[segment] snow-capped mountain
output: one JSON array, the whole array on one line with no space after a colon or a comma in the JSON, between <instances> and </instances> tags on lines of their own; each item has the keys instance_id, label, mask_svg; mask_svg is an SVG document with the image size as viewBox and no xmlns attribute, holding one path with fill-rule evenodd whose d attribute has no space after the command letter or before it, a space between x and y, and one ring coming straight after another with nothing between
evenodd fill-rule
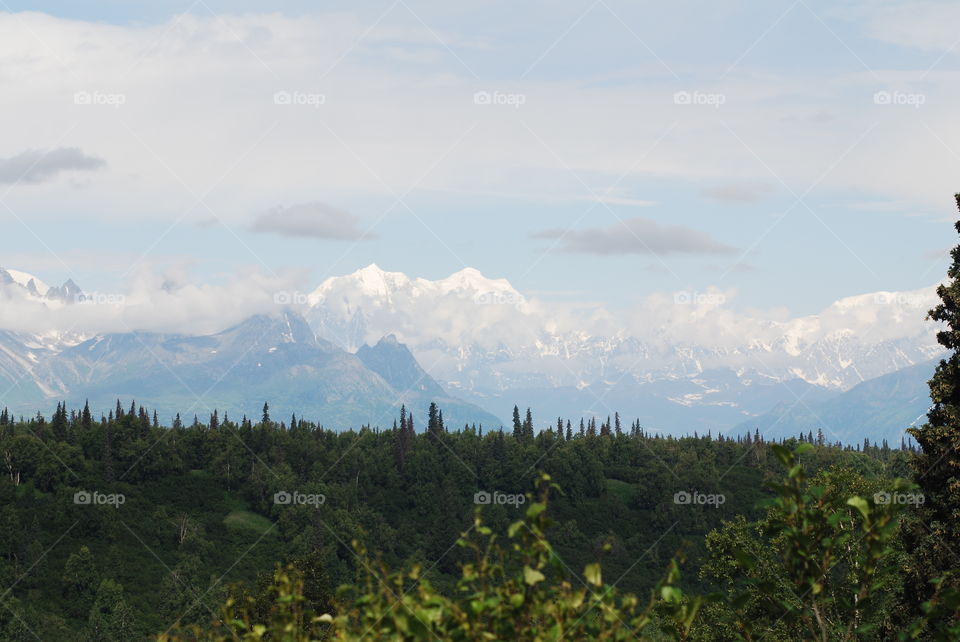
<instances>
[{"instance_id":1,"label":"snow-capped mountain","mask_svg":"<svg viewBox=\"0 0 960 642\"><path fill-rule=\"evenodd\" d=\"M307 317L321 335L337 344L354 351L369 342L390 333L412 336L431 309L444 308L450 313L477 312L477 304L504 304L520 307L524 298L504 279L487 279L475 268L466 268L445 279L434 281L421 278L411 279L401 272L385 272L374 263L349 275L329 278L306 297L310 305ZM451 340L456 340L456 328L449 326L444 334ZM389 331L381 333L376 328L391 327ZM475 328L473 334L482 334L481 328Z\"/></svg>"},{"instance_id":2,"label":"snow-capped mountain","mask_svg":"<svg viewBox=\"0 0 960 642\"><path fill-rule=\"evenodd\" d=\"M655 294L629 310L609 311L593 306L557 305L526 297L504 279L491 279L470 267L439 280L416 278L370 265L351 274L329 278L303 297L263 292L262 310L272 315L289 304L305 317L311 337L355 356L384 380L416 379L424 371L438 390L477 405L498 417L509 417L514 404L529 405L539 417L603 415L616 411L638 418L651 429L679 432L727 429L798 398L820 402L878 377L933 360L943 352L936 340L936 325L925 320L925 312L937 302L933 287L911 292L880 292L843 298L818 313L794 318L734 310L719 292ZM134 318L121 315L156 295L152 309L174 318L180 290L165 288L158 294L143 292L101 305L71 305L89 302L72 281L56 289L24 271L0 270L0 380L29 399L62 395L88 384L83 377L106 373L142 356ZM95 350L111 345L101 359L83 360L75 352L81 344ZM41 331L24 332L22 318L54 320ZM306 334L290 342L291 350L313 350ZM185 318L195 320L199 307L185 304ZM123 330L96 330L105 319ZM68 324L82 317L84 331L72 331ZM244 309L256 309L256 295L248 295ZM203 297L193 298L218 313L223 308L208 305ZM180 330L176 336L211 335ZM21 321L16 329L3 323L7 320ZM409 350L412 365L401 358Z\"/></svg>"},{"instance_id":3,"label":"snow-capped mountain","mask_svg":"<svg viewBox=\"0 0 960 642\"><path fill-rule=\"evenodd\" d=\"M943 353L936 341L936 325L924 321L926 311L937 302L933 287L912 292L880 292L843 298L817 314L779 321L735 312L720 304L722 298L677 292L671 297L656 297L620 316L596 309L561 309L525 297L505 279L489 279L471 267L434 282L370 265L349 275L327 279L309 295L306 316L319 335L351 352L391 332L408 345L420 363L449 389L502 416L516 403L535 403L544 413L604 414L613 409L647 419L655 426L670 430L731 426L803 394L810 400L820 400L880 376L929 361Z\"/></svg>"},{"instance_id":4,"label":"snow-capped mountain","mask_svg":"<svg viewBox=\"0 0 960 642\"><path fill-rule=\"evenodd\" d=\"M608 315L590 311L561 311L527 299L504 279L488 279L471 267L437 281L409 277L371 265L349 275L326 279L310 296L307 317L321 336L351 351L386 334L395 333L433 373L457 388L472 390L504 390L520 386L581 387L630 379L642 384L663 379L692 377L717 368L731 368L740 373L786 380L795 378L830 389L845 390L867 379L932 359L942 351L935 338L936 325L922 321L926 311L936 302L933 289L903 293L882 292L845 298L818 314L784 321L774 321L737 314L710 303L687 302L675 296L673 302L651 301L647 308L628 312L640 320L611 323Z\"/></svg>"},{"instance_id":5,"label":"snow-capped mountain","mask_svg":"<svg viewBox=\"0 0 960 642\"><path fill-rule=\"evenodd\" d=\"M0 405L19 413L49 412L60 400L77 409L88 400L94 409L107 410L118 400L134 399L170 418L176 413L204 415L215 407L238 418L242 413L254 418L266 400L277 414L295 413L337 428L358 427L363 424L389 426L403 403L421 422L431 401L440 404L452 426L469 422L499 427L501 421L479 407L452 397L418 365L408 350L391 337L355 356L318 337L301 316L289 311L274 316L258 315L210 336L137 332L102 334L58 351L42 351L22 343L24 336L0 333L0 378L6 386L0 393Z\"/></svg>"},{"instance_id":6,"label":"snow-capped mountain","mask_svg":"<svg viewBox=\"0 0 960 642\"><path fill-rule=\"evenodd\" d=\"M22 294L34 299L65 304L69 304L83 300L83 291L69 278L62 286L50 286L38 278L28 273L10 269L0 268L0 290L7 293L11 291Z\"/></svg>"}]
</instances>

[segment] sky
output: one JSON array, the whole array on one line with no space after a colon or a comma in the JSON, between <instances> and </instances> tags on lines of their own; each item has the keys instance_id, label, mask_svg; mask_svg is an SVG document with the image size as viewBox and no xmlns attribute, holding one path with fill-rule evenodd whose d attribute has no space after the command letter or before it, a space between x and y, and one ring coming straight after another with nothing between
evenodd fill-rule
<instances>
[{"instance_id":1,"label":"sky","mask_svg":"<svg viewBox=\"0 0 960 642\"><path fill-rule=\"evenodd\" d=\"M952 194L960 189L960 123L957 119L960 6L946 2L527 2L271 2L196 0L49 2L0 1L0 114L6 126L0 145L0 266L28 271L53 284L72 278L86 290L121 291L134 281L162 284L171 279L207 284L266 279L296 280L304 289L370 264L436 280L469 266L544 301L624 307L657 293L723 290L731 307L787 310L792 315L810 314L849 294L920 289L942 279L957 213Z\"/></svg>"}]
</instances>

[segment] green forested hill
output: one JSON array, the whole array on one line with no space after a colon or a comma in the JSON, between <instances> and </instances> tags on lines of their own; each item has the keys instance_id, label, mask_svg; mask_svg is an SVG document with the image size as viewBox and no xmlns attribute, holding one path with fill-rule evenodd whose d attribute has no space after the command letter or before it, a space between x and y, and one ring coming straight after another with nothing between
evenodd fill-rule
<instances>
[{"instance_id":1,"label":"green forested hill","mask_svg":"<svg viewBox=\"0 0 960 642\"><path fill-rule=\"evenodd\" d=\"M489 526L501 530L523 514L525 500L514 497L532 491L539 470L550 473L562 489L549 510L558 524L553 536L559 555L573 569L600 558L625 590L642 591L654 583L674 554L683 549L694 572L704 553L703 535L739 513L753 519L762 513L757 504L769 496L762 485L776 467L765 444L703 437L676 439L644 435L637 425L624 432L606 424L579 430L545 430L534 436L529 418L513 434L469 428L452 431L433 416L426 434L413 434L406 414L397 428L334 432L295 419L238 424L215 417L202 424L159 427L144 408L118 408L97 422L86 413L61 410L53 417L14 422L5 412L0 418L0 499L0 579L7 588L0 639L25 639L89 639L97 617L118 619L136 640L175 624L207 621L235 583L254 589L279 561L315 567L316 594L331 597L336 586L353 582L357 562L350 543L356 539L394 568L418 561L438 588L451 591L465 553L454 545L460 533L470 528L477 503L492 498L482 509ZM841 463L877 480L905 472L906 452L870 448L866 453L823 446L807 457L814 470ZM121 605L97 614L104 599ZM719 495L723 502L701 503L695 498ZM676 493L687 493L691 503L677 503ZM702 583L691 571L688 584Z\"/></svg>"}]
</instances>

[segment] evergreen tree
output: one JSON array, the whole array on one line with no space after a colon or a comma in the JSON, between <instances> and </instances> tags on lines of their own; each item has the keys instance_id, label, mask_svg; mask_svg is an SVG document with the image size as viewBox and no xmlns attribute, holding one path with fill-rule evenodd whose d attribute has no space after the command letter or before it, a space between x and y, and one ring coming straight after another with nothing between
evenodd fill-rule
<instances>
[{"instance_id":1,"label":"evergreen tree","mask_svg":"<svg viewBox=\"0 0 960 642\"><path fill-rule=\"evenodd\" d=\"M271 420L269 413L269 406L266 401L263 406L261 423L265 426L270 426Z\"/></svg>"},{"instance_id":2,"label":"evergreen tree","mask_svg":"<svg viewBox=\"0 0 960 642\"><path fill-rule=\"evenodd\" d=\"M520 417L519 410L517 405L515 405L513 411L513 435L515 439L521 439L523 432L523 428Z\"/></svg>"},{"instance_id":3,"label":"evergreen tree","mask_svg":"<svg viewBox=\"0 0 960 642\"><path fill-rule=\"evenodd\" d=\"M102 456L102 461L104 473L104 480L108 483L112 483L115 479L115 473L113 463L113 421L107 421L104 427L104 442Z\"/></svg>"},{"instance_id":4,"label":"evergreen tree","mask_svg":"<svg viewBox=\"0 0 960 642\"><path fill-rule=\"evenodd\" d=\"M928 312L927 319L946 325L937 335L938 342L949 351L947 358L941 360L929 382L931 405L925 425L907 431L919 444L920 452L914 461L914 476L925 498L922 517L917 520L920 524L914 535L915 565L913 572L917 597L921 599L929 595L929 581L957 565L952 550L960 539L960 244L951 250L952 262L947 271L949 281L936 289L941 302ZM960 220L953 226L960 234ZM960 208L960 193L954 197Z\"/></svg>"},{"instance_id":5,"label":"evergreen tree","mask_svg":"<svg viewBox=\"0 0 960 642\"><path fill-rule=\"evenodd\" d=\"M56 411L51 422L51 427L55 438L62 441L66 439L67 427L67 415L65 403L62 404L58 402Z\"/></svg>"},{"instance_id":6,"label":"evergreen tree","mask_svg":"<svg viewBox=\"0 0 960 642\"><path fill-rule=\"evenodd\" d=\"M90 414L89 402L85 400L85 402L81 417L81 426L85 431L89 430L92 424L91 413Z\"/></svg>"},{"instance_id":7,"label":"evergreen tree","mask_svg":"<svg viewBox=\"0 0 960 642\"><path fill-rule=\"evenodd\" d=\"M436 440L443 431L442 414L435 402L431 402L428 411L428 417L427 434Z\"/></svg>"}]
</instances>

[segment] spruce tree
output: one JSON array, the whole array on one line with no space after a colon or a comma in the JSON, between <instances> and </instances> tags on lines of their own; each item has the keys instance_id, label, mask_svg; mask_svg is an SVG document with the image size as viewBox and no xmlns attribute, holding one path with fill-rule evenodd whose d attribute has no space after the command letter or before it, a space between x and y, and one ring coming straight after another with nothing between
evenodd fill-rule
<instances>
[{"instance_id":1,"label":"spruce tree","mask_svg":"<svg viewBox=\"0 0 960 642\"><path fill-rule=\"evenodd\" d=\"M522 424L520 418L519 410L517 405L515 405L513 411L513 434L514 438L519 439L522 437L523 429Z\"/></svg>"},{"instance_id":2,"label":"spruce tree","mask_svg":"<svg viewBox=\"0 0 960 642\"><path fill-rule=\"evenodd\" d=\"M91 428L92 423L91 414L88 401L85 401L84 408L82 414L81 423L84 430L87 431Z\"/></svg>"},{"instance_id":3,"label":"spruce tree","mask_svg":"<svg viewBox=\"0 0 960 642\"><path fill-rule=\"evenodd\" d=\"M944 324L944 328L937 334L938 342L950 352L941 360L928 384L932 403L925 425L907 431L919 444L920 452L914 460L914 477L924 495L923 517L919 520L913 536L915 566L912 570L918 599L929 596L929 580L942 576L957 565L953 550L960 539L960 244L951 250L952 262L947 272L949 281L936 289L941 302L928 312L927 319ZM953 226L960 234L960 220ZM954 197L960 209L960 193ZM955 586L959 583L955 577L950 584Z\"/></svg>"}]
</instances>

